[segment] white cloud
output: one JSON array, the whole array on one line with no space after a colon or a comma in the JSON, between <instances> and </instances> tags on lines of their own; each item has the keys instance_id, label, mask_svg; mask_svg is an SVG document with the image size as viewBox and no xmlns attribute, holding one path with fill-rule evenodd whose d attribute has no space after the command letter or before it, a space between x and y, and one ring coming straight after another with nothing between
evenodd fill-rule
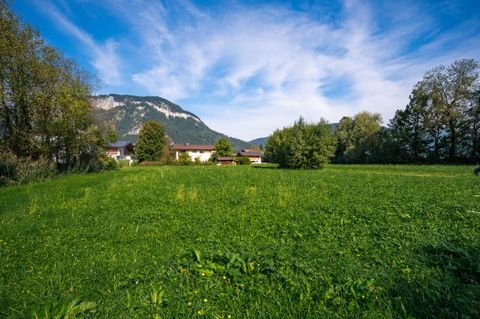
<instances>
[{"instance_id":1,"label":"white cloud","mask_svg":"<svg viewBox=\"0 0 480 319\"><path fill-rule=\"evenodd\" d=\"M91 57L91 63L98 73L101 80L107 85L117 85L121 83L120 60L116 53L118 45L114 40L110 39L103 44L99 44L87 33L73 23L52 3L47 0L40 3L37 3L52 19L59 27L63 31L68 33L80 41L85 50L87 56ZM72 12L65 9L69 6L63 1L60 3L66 12Z\"/></svg>"},{"instance_id":2,"label":"white cloud","mask_svg":"<svg viewBox=\"0 0 480 319\"><path fill-rule=\"evenodd\" d=\"M427 70L440 63L449 63L456 58L463 58L466 53L479 56L479 49L470 43L479 37L470 32L470 40L466 42L459 39L460 30L455 30L442 36L436 41L449 42L448 38L453 37L457 47L451 46L451 51L432 49L439 46L433 42L418 51L424 51L398 59L400 53L418 33L420 28L429 28L421 23L414 22L385 34L379 34L374 28L374 22L369 8L352 1L347 7L345 21L340 29L332 29L325 25L319 26L295 16L281 22L282 27L294 22L296 27L286 32L249 33L246 38L255 37L254 43L269 43L255 52L256 57L251 56L257 64L255 70L262 70L267 76L262 83L273 84L273 88L261 95L255 100L255 95L244 99L241 94L233 99L228 111L210 115L205 119L213 127L231 134L249 139L258 136L267 135L276 128L291 124L298 116L303 115L309 120L315 121L322 117L334 122L339 120L344 115L353 115L363 110L381 113L385 123L394 115L395 110L406 105L411 88ZM324 82L340 74L352 80L350 93L343 97L330 98L318 88ZM237 72L248 74L251 64L238 65ZM323 52L337 49L345 49L345 55L331 55ZM260 18L261 23L252 26L260 31L272 26L262 24L264 20ZM244 112L246 107L260 106L255 112ZM249 50L240 45L242 54L248 54ZM321 48L326 46L328 50L313 50L317 46ZM316 37L310 37L314 28ZM277 44L276 50L267 50ZM463 50L458 47L458 43L462 43ZM250 76L259 73L251 72Z\"/></svg>"},{"instance_id":3,"label":"white cloud","mask_svg":"<svg viewBox=\"0 0 480 319\"><path fill-rule=\"evenodd\" d=\"M421 3L387 2L377 9L367 2L354 0L344 1L341 11L333 22L316 18L310 11L290 11L286 6L260 5L254 7L228 2L224 8L201 8L188 1L110 0L97 4L117 15L129 25L134 36L124 40L130 42L130 52L140 63L127 56L122 58L134 72L123 76L130 78L133 84L144 88L152 95L158 95L178 103L186 109L199 115L211 128L246 140L267 135L277 128L290 124L300 116L312 121L318 121L321 116L334 123L345 115L351 116L363 110L381 113L386 123L396 110L405 105L412 87L427 70L441 63L449 63L455 59L480 56L478 21L469 21L445 31L439 31L435 17L429 14L428 5ZM75 26L56 10L50 10L62 26L92 50L94 63L101 76L112 83L121 78L115 41L99 45L87 34Z\"/></svg>"}]
</instances>

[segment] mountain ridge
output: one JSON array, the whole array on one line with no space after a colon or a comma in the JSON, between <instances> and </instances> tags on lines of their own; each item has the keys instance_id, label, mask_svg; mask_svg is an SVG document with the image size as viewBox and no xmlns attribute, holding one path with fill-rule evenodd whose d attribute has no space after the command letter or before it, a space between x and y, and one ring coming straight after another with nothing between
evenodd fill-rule
<instances>
[{"instance_id":1,"label":"mountain ridge","mask_svg":"<svg viewBox=\"0 0 480 319\"><path fill-rule=\"evenodd\" d=\"M138 134L143 123L148 120L155 120L159 122L164 126L166 133L174 143L179 144L191 143L192 144L215 144L220 138L224 137L230 140L234 149L239 150L245 148L249 148L251 144L247 142L215 131L209 128L198 116L191 112L185 110L180 106L166 99L156 96L142 96L113 94L103 95L104 94L90 97L94 108L94 116L100 120L113 125L117 134L120 139L136 142L138 139Z\"/></svg>"},{"instance_id":2,"label":"mountain ridge","mask_svg":"<svg viewBox=\"0 0 480 319\"><path fill-rule=\"evenodd\" d=\"M268 139L268 135L267 137L262 137L254 139L248 142L248 143L259 146L262 145L263 147L265 146Z\"/></svg>"}]
</instances>

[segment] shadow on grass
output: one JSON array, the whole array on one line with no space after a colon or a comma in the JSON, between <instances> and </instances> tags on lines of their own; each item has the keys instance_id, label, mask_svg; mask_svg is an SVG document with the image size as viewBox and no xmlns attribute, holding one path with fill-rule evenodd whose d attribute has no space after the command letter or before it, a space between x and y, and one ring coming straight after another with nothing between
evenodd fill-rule
<instances>
[{"instance_id":1,"label":"shadow on grass","mask_svg":"<svg viewBox=\"0 0 480 319\"><path fill-rule=\"evenodd\" d=\"M406 316L418 318L478 318L480 314L480 248L469 243L452 243L447 245L437 246L427 246L418 253L423 255L426 266L431 270L427 278L422 278L412 282L404 279L398 280L389 293L395 302L395 307L399 307L398 312L404 312Z\"/></svg>"}]
</instances>

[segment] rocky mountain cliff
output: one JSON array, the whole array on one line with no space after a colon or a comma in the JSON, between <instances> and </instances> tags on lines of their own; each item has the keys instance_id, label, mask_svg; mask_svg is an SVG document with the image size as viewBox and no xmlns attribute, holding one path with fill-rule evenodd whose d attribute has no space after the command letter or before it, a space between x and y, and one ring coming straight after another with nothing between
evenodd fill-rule
<instances>
[{"instance_id":1,"label":"rocky mountain cliff","mask_svg":"<svg viewBox=\"0 0 480 319\"><path fill-rule=\"evenodd\" d=\"M181 144L185 143L198 144L215 144L222 137L227 137L231 142L235 150L247 148L251 145L243 140L230 137L212 130L202 122L200 118L194 114L184 110L179 106L163 98L150 96L145 97L111 94L92 97L92 103L95 108L95 114L100 120L111 124L115 126L119 139L137 142L139 132L143 123L148 120L155 120L161 123L164 127L167 134L174 143Z\"/></svg>"}]
</instances>

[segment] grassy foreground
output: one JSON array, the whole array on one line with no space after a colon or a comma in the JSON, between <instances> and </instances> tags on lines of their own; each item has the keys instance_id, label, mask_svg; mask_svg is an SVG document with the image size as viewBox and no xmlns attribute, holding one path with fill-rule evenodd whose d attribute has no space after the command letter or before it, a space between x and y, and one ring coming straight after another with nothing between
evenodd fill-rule
<instances>
[{"instance_id":1,"label":"grassy foreground","mask_svg":"<svg viewBox=\"0 0 480 319\"><path fill-rule=\"evenodd\" d=\"M331 166L321 171L293 171L255 167L154 167L134 168L101 174L69 176L46 182L0 189L0 318L47 317L57 314L73 317L124 318L363 318L475 318L480 311L480 178L474 176L470 167L422 166Z\"/></svg>"}]
</instances>

